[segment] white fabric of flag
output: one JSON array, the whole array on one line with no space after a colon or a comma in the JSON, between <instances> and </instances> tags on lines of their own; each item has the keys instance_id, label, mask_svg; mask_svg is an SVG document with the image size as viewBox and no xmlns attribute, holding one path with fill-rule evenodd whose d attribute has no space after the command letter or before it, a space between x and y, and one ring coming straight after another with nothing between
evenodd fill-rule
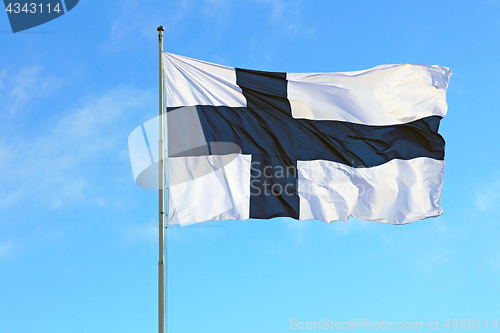
<instances>
[{"instance_id":1,"label":"white fabric of flag","mask_svg":"<svg viewBox=\"0 0 500 333\"><path fill-rule=\"evenodd\" d=\"M214 220L289 217L300 220L316 219L328 223L338 220L346 222L350 216L362 219L393 224L402 224L442 214L440 203L444 171L444 141L438 133L439 122L447 113L446 92L451 72L447 67L415 64L384 65L361 71L338 73L285 73L256 71L223 66L164 52L163 59L166 90L168 137L168 178L169 187L168 224L187 224ZM149 164L136 162L134 174L137 180Z\"/></svg>"}]
</instances>

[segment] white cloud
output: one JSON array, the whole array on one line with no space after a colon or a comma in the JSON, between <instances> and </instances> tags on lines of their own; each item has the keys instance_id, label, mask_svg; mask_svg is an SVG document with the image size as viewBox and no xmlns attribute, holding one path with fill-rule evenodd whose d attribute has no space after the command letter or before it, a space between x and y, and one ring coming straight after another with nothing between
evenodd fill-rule
<instances>
[{"instance_id":1,"label":"white cloud","mask_svg":"<svg viewBox=\"0 0 500 333\"><path fill-rule=\"evenodd\" d=\"M365 229L372 229L376 228L377 222L370 222L361 220L351 217L347 223L340 221L333 221L326 227L329 235L333 238L344 237L348 237L352 234L360 234L367 231ZM286 219L282 220L285 225L285 230L291 239L292 239L299 245L304 243L304 239L310 236L311 228L314 224L321 224L322 226L326 223L315 220L311 220L301 221Z\"/></svg>"},{"instance_id":2,"label":"white cloud","mask_svg":"<svg viewBox=\"0 0 500 333\"><path fill-rule=\"evenodd\" d=\"M141 41L146 40L156 39L156 29L158 25L162 23L165 29L164 35L168 38L172 38L178 37L180 31L187 27L192 18L199 13L206 18L212 19L217 26L225 25L230 12L231 0L202 0L198 1L186 0L178 0L169 2L167 6L165 2L154 0L127 0L120 3L120 7L115 9L111 26L110 37L103 45L104 50L115 52L136 47Z\"/></svg>"},{"instance_id":3,"label":"white cloud","mask_svg":"<svg viewBox=\"0 0 500 333\"><path fill-rule=\"evenodd\" d=\"M232 6L232 1L224 0L206 0L202 2L201 6L201 10L204 15L211 17L218 17L220 20L221 16L227 16L229 13Z\"/></svg>"},{"instance_id":4,"label":"white cloud","mask_svg":"<svg viewBox=\"0 0 500 333\"><path fill-rule=\"evenodd\" d=\"M127 0L121 2L119 7L113 10L110 36L103 44L103 49L109 52L116 52L135 49L145 41L156 40L156 29L159 24L163 24L165 29L164 37L171 40L191 38L193 20L197 20L197 24L206 27L201 31L197 31L197 36L207 36L213 44L221 42L227 44L229 39L233 38L234 28L240 23L234 20L238 16L233 14L239 10L250 10L253 19L267 26L268 34L255 36L257 41L264 39L265 44L275 45L277 36L311 38L315 36L315 30L309 21L304 21L301 0L253 0L247 3L230 0L173 0L168 3L156 0Z\"/></svg>"},{"instance_id":5,"label":"white cloud","mask_svg":"<svg viewBox=\"0 0 500 333\"><path fill-rule=\"evenodd\" d=\"M486 212L496 208L500 206L500 178L489 182L480 187L476 188L475 195L475 202L478 209L484 212Z\"/></svg>"},{"instance_id":6,"label":"white cloud","mask_svg":"<svg viewBox=\"0 0 500 333\"><path fill-rule=\"evenodd\" d=\"M127 243L134 243L138 242L145 241L149 243L158 243L158 225L153 223L146 225L133 225L131 224L121 228L124 236Z\"/></svg>"},{"instance_id":7,"label":"white cloud","mask_svg":"<svg viewBox=\"0 0 500 333\"><path fill-rule=\"evenodd\" d=\"M6 257L5 256L9 253L10 253L14 246L13 242L6 242L8 243L0 244L0 258Z\"/></svg>"},{"instance_id":8,"label":"white cloud","mask_svg":"<svg viewBox=\"0 0 500 333\"><path fill-rule=\"evenodd\" d=\"M304 238L306 235L308 231L308 223L311 223L311 221L302 221L283 219L284 220L279 219L284 223L285 227L285 231L291 239L293 239L296 244L301 245L304 243Z\"/></svg>"},{"instance_id":9,"label":"white cloud","mask_svg":"<svg viewBox=\"0 0 500 333\"><path fill-rule=\"evenodd\" d=\"M285 10L288 6L287 5L284 1L278 0L256 0L259 2L267 4L272 7L271 15L271 19L277 21L281 21L285 18L283 14Z\"/></svg>"},{"instance_id":10,"label":"white cloud","mask_svg":"<svg viewBox=\"0 0 500 333\"><path fill-rule=\"evenodd\" d=\"M152 4L151 0L129 0L120 2L120 6L113 12L114 19L112 20L110 38L103 44L104 49L108 51L112 51L116 52L136 46L136 43L141 39L151 39L155 38L155 22L162 22L160 14L154 7L158 8L158 5Z\"/></svg>"},{"instance_id":11,"label":"white cloud","mask_svg":"<svg viewBox=\"0 0 500 333\"><path fill-rule=\"evenodd\" d=\"M3 190L0 194L0 206L7 206L15 204L29 197L35 202L40 202L53 208L61 207L65 204L77 201L89 201L97 203L99 199L87 197L90 190L103 185L103 168L112 168L117 162L127 165L118 147L126 147L127 137L131 129L126 124L139 114L155 109L156 101L151 92L124 86L120 86L99 96L90 97L79 107L67 111L62 118L54 120L53 124L47 123L43 130L12 134L7 137L0 137L0 154L3 158L0 164L0 186ZM110 186L107 178L104 186Z\"/></svg>"},{"instance_id":12,"label":"white cloud","mask_svg":"<svg viewBox=\"0 0 500 333\"><path fill-rule=\"evenodd\" d=\"M282 0L255 0L259 3L262 3L271 7L270 21L276 25L280 26L286 34L293 35L301 35L307 37L313 37L315 34L315 29L309 25L304 24L302 17L301 1L297 0L284 1Z\"/></svg>"},{"instance_id":13,"label":"white cloud","mask_svg":"<svg viewBox=\"0 0 500 333\"><path fill-rule=\"evenodd\" d=\"M36 98L47 96L58 89L64 81L46 73L40 66L32 66L23 69L9 77L7 69L3 69L0 73L0 109L4 110L4 114L11 115L20 111Z\"/></svg>"},{"instance_id":14,"label":"white cloud","mask_svg":"<svg viewBox=\"0 0 500 333\"><path fill-rule=\"evenodd\" d=\"M427 271L431 270L437 267L441 267L451 261L449 258L451 256L449 252L443 253L443 250L438 247L440 246L433 245L434 249L428 250L426 251L418 252L418 255L415 255L415 263L421 268Z\"/></svg>"},{"instance_id":15,"label":"white cloud","mask_svg":"<svg viewBox=\"0 0 500 333\"><path fill-rule=\"evenodd\" d=\"M7 71L8 70L4 69L0 72L0 89L3 89L4 85L4 81L7 75Z\"/></svg>"}]
</instances>

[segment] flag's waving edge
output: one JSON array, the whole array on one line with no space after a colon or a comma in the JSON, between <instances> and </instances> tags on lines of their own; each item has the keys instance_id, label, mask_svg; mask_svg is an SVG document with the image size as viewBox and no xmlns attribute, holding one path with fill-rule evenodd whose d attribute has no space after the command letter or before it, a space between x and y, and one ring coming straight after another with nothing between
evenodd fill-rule
<instances>
[{"instance_id":1,"label":"flag's waving edge","mask_svg":"<svg viewBox=\"0 0 500 333\"><path fill-rule=\"evenodd\" d=\"M336 120L369 125L388 125L405 123L425 117L435 115L443 117L446 115L447 105L445 96L449 77L451 73L449 69L441 66L430 66L410 64L403 65L390 65L378 66L369 70L350 73L287 73L288 89L288 98L291 104L293 118L300 118L322 120Z\"/></svg>"},{"instance_id":2,"label":"flag's waving edge","mask_svg":"<svg viewBox=\"0 0 500 333\"><path fill-rule=\"evenodd\" d=\"M401 224L436 216L441 215L442 211L439 202L442 186L444 171L444 161L427 158L416 158L407 161L395 159L381 165L369 168L353 168L344 164L321 160L299 162L299 190L301 219L316 219L326 222L337 220L347 221L348 217L352 216L360 219L388 223Z\"/></svg>"},{"instance_id":3,"label":"flag's waving edge","mask_svg":"<svg viewBox=\"0 0 500 333\"><path fill-rule=\"evenodd\" d=\"M287 217L303 220L317 219L328 223L337 220L347 221L349 216L392 224L402 224L442 214L439 200L442 188L444 168L444 140L438 133L439 122L447 113L446 91L451 71L446 67L411 64L378 66L369 70L344 73L284 73L255 71L223 66L175 55L163 53L166 87L168 135L169 224L184 224L212 220Z\"/></svg>"}]
</instances>

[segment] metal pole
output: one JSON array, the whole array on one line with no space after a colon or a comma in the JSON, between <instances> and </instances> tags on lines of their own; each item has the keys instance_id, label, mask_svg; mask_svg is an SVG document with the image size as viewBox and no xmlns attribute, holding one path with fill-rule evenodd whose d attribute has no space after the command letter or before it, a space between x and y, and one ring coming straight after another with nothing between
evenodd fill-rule
<instances>
[{"instance_id":1,"label":"metal pole","mask_svg":"<svg viewBox=\"0 0 500 333\"><path fill-rule=\"evenodd\" d=\"M157 28L159 40L159 250L158 273L158 333L165 333L165 273L164 250L164 189L165 185L164 174L164 144L163 103L163 64L162 60L163 44L163 34L164 28L160 26Z\"/></svg>"}]
</instances>

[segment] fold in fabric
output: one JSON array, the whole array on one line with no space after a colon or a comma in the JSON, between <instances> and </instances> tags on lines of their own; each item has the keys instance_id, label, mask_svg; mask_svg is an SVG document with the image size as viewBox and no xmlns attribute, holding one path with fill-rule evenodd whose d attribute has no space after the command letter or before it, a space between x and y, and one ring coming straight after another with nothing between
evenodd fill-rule
<instances>
[{"instance_id":1,"label":"fold in fabric","mask_svg":"<svg viewBox=\"0 0 500 333\"><path fill-rule=\"evenodd\" d=\"M395 224L403 224L430 217L440 216L442 212L439 201L442 189L445 162L428 158L418 158L410 160L394 160L375 167L365 168L354 168L338 163L323 160L298 162L298 184L300 203L300 220L316 219L328 223L338 220L347 221L350 215L360 219Z\"/></svg>"},{"instance_id":2,"label":"fold in fabric","mask_svg":"<svg viewBox=\"0 0 500 333\"><path fill-rule=\"evenodd\" d=\"M447 111L446 92L451 72L448 68L441 66L433 66L414 64L405 64L401 65L385 65L362 71L342 73L287 73L288 89L288 94L294 118L344 121L358 124L377 125L389 125L405 123L431 116L445 117Z\"/></svg>"},{"instance_id":3,"label":"fold in fabric","mask_svg":"<svg viewBox=\"0 0 500 333\"><path fill-rule=\"evenodd\" d=\"M250 170L251 156L238 154L218 156L181 157L168 158L169 179L176 179L176 183L169 185L168 224L187 224L215 220L245 220L249 218L250 180Z\"/></svg>"}]
</instances>

